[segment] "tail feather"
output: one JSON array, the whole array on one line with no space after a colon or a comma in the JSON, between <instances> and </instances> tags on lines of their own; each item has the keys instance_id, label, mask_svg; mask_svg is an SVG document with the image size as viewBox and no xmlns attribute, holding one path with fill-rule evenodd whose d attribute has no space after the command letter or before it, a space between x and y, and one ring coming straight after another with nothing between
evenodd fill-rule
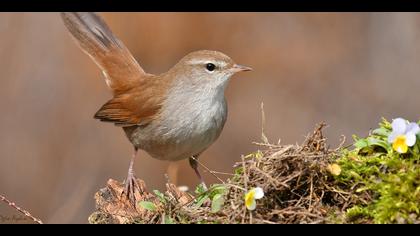
<instances>
[{"instance_id":1,"label":"tail feather","mask_svg":"<svg viewBox=\"0 0 420 236\"><path fill-rule=\"evenodd\" d=\"M151 74L146 74L124 45L112 32L101 18L97 15L93 13L60 13L66 27L84 52L88 54L103 71L108 85L114 91L114 97L110 100L95 114L95 118L105 122L111 122L122 127L148 124L158 113L161 108L163 101L163 93L164 89L155 85L156 80L153 79Z\"/></svg>"},{"instance_id":2,"label":"tail feather","mask_svg":"<svg viewBox=\"0 0 420 236\"><path fill-rule=\"evenodd\" d=\"M61 13L62 18L65 24L68 29L72 34L79 42L84 49L88 50L92 50L96 48L104 51L109 51L112 47L116 47L123 48L122 44L114 35L103 20L97 15L92 13Z\"/></svg>"},{"instance_id":3,"label":"tail feather","mask_svg":"<svg viewBox=\"0 0 420 236\"><path fill-rule=\"evenodd\" d=\"M107 79L107 84L117 94L122 91L129 89L141 80L141 77L145 75L144 71L121 41L115 36L103 20L97 14L85 12L85 13L78 12L74 13L61 13L61 16L65 25L71 34L76 40L84 52L88 54L103 71Z\"/></svg>"}]
</instances>

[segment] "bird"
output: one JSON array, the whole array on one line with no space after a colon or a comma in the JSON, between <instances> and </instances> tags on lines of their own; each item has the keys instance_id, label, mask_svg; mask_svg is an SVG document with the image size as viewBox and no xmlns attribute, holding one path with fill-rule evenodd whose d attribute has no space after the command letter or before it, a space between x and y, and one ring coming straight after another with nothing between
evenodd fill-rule
<instances>
[{"instance_id":1,"label":"bird","mask_svg":"<svg viewBox=\"0 0 420 236\"><path fill-rule=\"evenodd\" d=\"M168 161L174 161L189 159L189 163L202 184L206 186L203 178L198 168L198 159L201 153L217 140L226 122L228 110L224 91L231 77L238 72L251 71L250 67L237 64L228 56L221 52L210 50L202 50L191 52L182 58L167 71L157 75L146 73L121 40L117 38L102 18L98 14L90 12L62 12L60 15L65 26L79 46L97 65L101 70L105 78L105 82L112 92L112 98L103 105L93 117L103 122L110 122L123 129L128 139L135 148L130 162L123 193L133 204L136 200L134 194L135 190L138 186L134 169L134 163L139 150L144 150L153 158Z\"/></svg>"}]
</instances>

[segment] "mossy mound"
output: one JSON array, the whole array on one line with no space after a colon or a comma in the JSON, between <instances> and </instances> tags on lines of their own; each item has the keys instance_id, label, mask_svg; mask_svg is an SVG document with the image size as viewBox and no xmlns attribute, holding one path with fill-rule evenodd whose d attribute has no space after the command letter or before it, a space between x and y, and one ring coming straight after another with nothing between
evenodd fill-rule
<instances>
[{"instance_id":1,"label":"mossy mound","mask_svg":"<svg viewBox=\"0 0 420 236\"><path fill-rule=\"evenodd\" d=\"M347 210L345 222L394 223L420 223L420 161L419 142L407 151L407 153L401 154L393 150L392 146L387 142L387 138L391 131L391 124L384 119L380 124L379 128L372 131L367 138L360 139L356 137L355 148L351 150L344 149L341 153L340 157L336 160L343 170L340 175L335 177L338 185L342 185L354 191L354 195L358 198L357 204Z\"/></svg>"},{"instance_id":2,"label":"mossy mound","mask_svg":"<svg viewBox=\"0 0 420 236\"><path fill-rule=\"evenodd\" d=\"M420 195L420 158L418 143L405 154L394 152L386 140L392 127L384 120L378 129L373 131L368 137L362 139L355 137L355 143L352 149L341 147L330 149L322 132L324 124L318 125L301 145L282 145L265 142L257 144L261 150L243 157L236 165L231 178L224 182L213 185L207 190L198 185L194 193L180 191L175 185L168 183L164 194L158 191L148 192L143 182L139 180L140 189L136 195L138 203L134 209L121 193L123 184L112 180L108 181L108 186L95 195L97 210L89 218L89 223L270 223L420 223L419 209ZM246 209L244 195L253 187L261 187L266 195L257 201L256 209L252 211Z\"/></svg>"}]
</instances>

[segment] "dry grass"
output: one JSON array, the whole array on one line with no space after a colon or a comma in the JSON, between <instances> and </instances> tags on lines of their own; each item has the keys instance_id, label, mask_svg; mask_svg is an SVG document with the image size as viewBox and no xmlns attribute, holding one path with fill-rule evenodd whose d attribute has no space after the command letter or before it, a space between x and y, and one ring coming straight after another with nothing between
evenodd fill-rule
<instances>
[{"instance_id":1,"label":"dry grass","mask_svg":"<svg viewBox=\"0 0 420 236\"><path fill-rule=\"evenodd\" d=\"M118 196L122 189L122 184L112 181L108 183L108 187L97 193L96 198L98 210L88 219L92 223L233 223L327 223L331 221L331 215L338 214L348 207L355 201L350 190L339 189L334 179L328 171L327 166L333 162L340 148L330 149L322 132L326 124L320 124L306 139L302 145L290 145L270 144L266 142L257 144L262 150L242 158L235 166L235 174L227 182L216 186L225 188L223 208L216 212L212 212L211 205L211 197L201 205L197 206L197 195L179 191L174 185L167 183L167 190L160 199L156 194L149 193L143 188L139 194L140 200L152 202L155 207L148 210L138 206L124 215L125 210L121 210L121 206L128 209L130 205ZM254 187L262 187L265 193L265 197L257 201L257 208L253 211L247 210L244 203L244 193ZM119 212L119 216L115 217L115 212ZM105 202L103 196L107 196Z\"/></svg>"},{"instance_id":2,"label":"dry grass","mask_svg":"<svg viewBox=\"0 0 420 236\"><path fill-rule=\"evenodd\" d=\"M275 145L266 143L258 144L266 149L244 158L237 165L241 174L229 180L228 184L232 186L239 186L248 189L255 187L262 187L265 193L265 197L259 201L256 211L248 211L244 204L244 190L236 187L231 187L227 198L229 207L224 208L221 222L258 223L322 223L326 222L328 214L338 207L342 207L349 204L348 193L337 189L333 180L327 170L327 166L334 160L338 149L329 149L321 130L325 125L321 124L306 139L302 145Z\"/></svg>"}]
</instances>

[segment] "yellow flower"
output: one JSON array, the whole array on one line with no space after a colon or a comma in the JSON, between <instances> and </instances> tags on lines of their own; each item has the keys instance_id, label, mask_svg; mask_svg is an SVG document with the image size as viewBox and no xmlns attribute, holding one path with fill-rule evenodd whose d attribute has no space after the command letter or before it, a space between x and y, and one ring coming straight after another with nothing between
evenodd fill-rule
<instances>
[{"instance_id":1,"label":"yellow flower","mask_svg":"<svg viewBox=\"0 0 420 236\"><path fill-rule=\"evenodd\" d=\"M259 187L257 187L252 189L245 194L245 204L248 210L255 210L256 206L256 199L261 199L264 195L263 189Z\"/></svg>"},{"instance_id":2,"label":"yellow flower","mask_svg":"<svg viewBox=\"0 0 420 236\"><path fill-rule=\"evenodd\" d=\"M337 175L336 176L340 175L341 171L341 167L337 164L330 164L327 166L327 170L333 175Z\"/></svg>"},{"instance_id":3,"label":"yellow flower","mask_svg":"<svg viewBox=\"0 0 420 236\"><path fill-rule=\"evenodd\" d=\"M406 143L406 136L404 135L398 135L395 139L392 146L394 150L400 153L406 153L408 149L408 145Z\"/></svg>"}]
</instances>

